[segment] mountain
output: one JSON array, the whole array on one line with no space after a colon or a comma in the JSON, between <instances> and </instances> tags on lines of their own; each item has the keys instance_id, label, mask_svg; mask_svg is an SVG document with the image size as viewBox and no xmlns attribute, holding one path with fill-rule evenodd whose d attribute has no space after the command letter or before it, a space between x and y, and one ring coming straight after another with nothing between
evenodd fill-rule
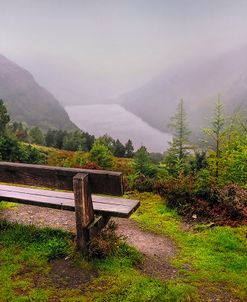
<instances>
[{"instance_id":1,"label":"mountain","mask_svg":"<svg viewBox=\"0 0 247 302\"><path fill-rule=\"evenodd\" d=\"M70 120L67 113L55 98L45 89L38 85L31 74L27 71L0 54L0 97L5 103L11 118L14 121L26 122L28 126L38 126L45 130L49 128L55 128L67 130L77 129L76 127Z\"/></svg>"},{"instance_id":2,"label":"mountain","mask_svg":"<svg viewBox=\"0 0 247 302\"><path fill-rule=\"evenodd\" d=\"M201 127L205 127L207 124L212 112L214 104L219 93L227 111L230 112L239 107L247 108L247 44L246 46L210 59L193 61L165 72L142 87L121 96L118 101L127 109L140 117L151 125L163 131L168 131L168 124L170 117L174 115L178 103L181 98L184 98L185 107L188 114L188 119L191 129L198 133Z\"/></svg>"}]
</instances>

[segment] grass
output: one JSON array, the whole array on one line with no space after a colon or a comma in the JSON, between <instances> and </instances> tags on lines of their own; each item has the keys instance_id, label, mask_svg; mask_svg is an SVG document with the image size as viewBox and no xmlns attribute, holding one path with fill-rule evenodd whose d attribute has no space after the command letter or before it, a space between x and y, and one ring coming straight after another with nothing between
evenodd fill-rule
<instances>
[{"instance_id":1,"label":"grass","mask_svg":"<svg viewBox=\"0 0 247 302\"><path fill-rule=\"evenodd\" d=\"M15 204L17 203L9 202L0 201L0 211L2 209L13 208L17 205Z\"/></svg>"},{"instance_id":2,"label":"grass","mask_svg":"<svg viewBox=\"0 0 247 302\"><path fill-rule=\"evenodd\" d=\"M87 261L74 252L73 240L70 233L48 228L40 229L33 226L26 226L18 224L13 224L2 221L0 223L0 302L11 301L12 302L31 301L49 301L53 299L57 301L80 301L84 302L95 301L100 302L127 301L131 302L140 301L146 302L151 301L184 301L190 292L190 286L168 282L164 283L160 281L141 274L135 267L136 263L142 260L142 256L138 251L124 243L120 244L118 251L115 255L102 260ZM51 269L52 259L68 257L72 258L82 270L86 267L90 267L100 273L88 283L83 291L78 288L59 288L52 281L49 273Z\"/></svg>"},{"instance_id":3,"label":"grass","mask_svg":"<svg viewBox=\"0 0 247 302\"><path fill-rule=\"evenodd\" d=\"M220 227L208 228L204 225L200 225L189 231L184 229L181 219L175 212L166 207L164 201L158 196L151 194L145 193L137 196L141 199L142 206L133 216L134 220L137 221L142 228L156 233L168 236L175 241L178 247L178 251L177 255L173 260L173 264L179 269L181 274L180 281L184 284L189 284L198 288L207 286L213 288L223 286L235 296L243 300L247 299L247 240L246 236L247 232L247 226L243 226L234 228L228 227Z\"/></svg>"},{"instance_id":4,"label":"grass","mask_svg":"<svg viewBox=\"0 0 247 302\"><path fill-rule=\"evenodd\" d=\"M48 296L49 290L35 285L33 280L35 276L47 274L49 267L48 262L54 258L66 255L69 251L70 242L69 244L70 235L64 232L51 229L38 229L32 226L26 226L15 224L11 224L1 220L0 225L0 268L0 301L46 301Z\"/></svg>"},{"instance_id":5,"label":"grass","mask_svg":"<svg viewBox=\"0 0 247 302\"><path fill-rule=\"evenodd\" d=\"M179 270L179 277L165 282L143 275L134 265L142 260L142 255L133 248L124 243L120 243L117 254L100 260L87 261L74 252L73 239L69 233L47 228L43 229L0 221L0 301L21 301L49 301L55 298L59 301L106 302L124 301L122 302L149 301L190 301L192 296L195 301L199 300L200 292L202 288L212 291L222 288L243 301L247 300L247 241L246 236L247 230L246 226L234 228L228 227L218 227L210 228L205 225L198 225L189 230L184 228L184 224L176 212L166 207L164 201L158 196L147 192L133 197L141 200L141 207L132 217L144 230L148 230L158 234L169 236L177 245L177 255L171 262ZM98 271L97 275L87 284L84 289L55 287L49 274L53 259L68 257L73 259L82 270L89 268ZM2 208L11 205L10 203L0 203Z\"/></svg>"}]
</instances>

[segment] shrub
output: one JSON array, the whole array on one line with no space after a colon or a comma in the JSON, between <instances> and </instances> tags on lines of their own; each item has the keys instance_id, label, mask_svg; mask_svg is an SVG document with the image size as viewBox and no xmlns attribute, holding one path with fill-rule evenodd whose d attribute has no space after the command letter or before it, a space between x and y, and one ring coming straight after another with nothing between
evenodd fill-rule
<instances>
[{"instance_id":1,"label":"shrub","mask_svg":"<svg viewBox=\"0 0 247 302\"><path fill-rule=\"evenodd\" d=\"M27 163L42 164L46 162L46 158L45 154L34 147L30 145L23 144L19 143L16 139L9 137L3 136L1 137L0 138L0 158L1 160L10 161L15 161Z\"/></svg>"},{"instance_id":2,"label":"shrub","mask_svg":"<svg viewBox=\"0 0 247 302\"><path fill-rule=\"evenodd\" d=\"M228 209L228 212L231 218L236 218L247 217L247 190L246 190L235 184L229 184L231 185L227 185L220 189L218 191L220 202L224 204Z\"/></svg>"},{"instance_id":3,"label":"shrub","mask_svg":"<svg viewBox=\"0 0 247 302\"><path fill-rule=\"evenodd\" d=\"M92 258L98 258L100 259L105 258L108 256L114 255L117 253L120 243L121 237L116 234L116 226L115 222L111 221L110 221L106 227L102 231L99 235L92 239L89 245L89 256Z\"/></svg>"},{"instance_id":4,"label":"shrub","mask_svg":"<svg viewBox=\"0 0 247 302\"><path fill-rule=\"evenodd\" d=\"M90 160L94 162L100 166L100 167L107 168L111 168L113 164L113 157L109 149L103 144L96 140L90 152Z\"/></svg>"},{"instance_id":5,"label":"shrub","mask_svg":"<svg viewBox=\"0 0 247 302\"><path fill-rule=\"evenodd\" d=\"M141 148L136 151L134 158L134 169L136 173L140 175L144 175L146 177L155 177L157 174L157 168L151 161L148 153L146 148L143 145Z\"/></svg>"},{"instance_id":6,"label":"shrub","mask_svg":"<svg viewBox=\"0 0 247 302\"><path fill-rule=\"evenodd\" d=\"M194 191L194 179L190 176L182 176L182 175L178 177L180 178L164 181L160 181L156 183L155 188L158 193L162 196L166 198L167 205L172 208L176 208L180 214L186 211L189 206L190 208L191 204L193 204L195 200Z\"/></svg>"}]
</instances>

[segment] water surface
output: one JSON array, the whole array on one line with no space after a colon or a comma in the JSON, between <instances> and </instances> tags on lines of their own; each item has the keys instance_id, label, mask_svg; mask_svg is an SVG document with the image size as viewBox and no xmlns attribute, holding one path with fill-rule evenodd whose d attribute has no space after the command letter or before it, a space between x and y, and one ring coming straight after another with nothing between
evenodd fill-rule
<instances>
[{"instance_id":1,"label":"water surface","mask_svg":"<svg viewBox=\"0 0 247 302\"><path fill-rule=\"evenodd\" d=\"M93 134L97 137L106 134L110 135L115 139L119 139L122 143L126 143L128 139L131 139L135 148L138 148L142 145L146 146L149 151L154 152L159 152L163 153L168 147L168 143L171 139L171 135L167 133L164 133L152 127L134 114L129 112L122 107L116 104L100 104L98 105L90 105L68 106L65 108L71 120L82 130Z\"/></svg>"}]
</instances>

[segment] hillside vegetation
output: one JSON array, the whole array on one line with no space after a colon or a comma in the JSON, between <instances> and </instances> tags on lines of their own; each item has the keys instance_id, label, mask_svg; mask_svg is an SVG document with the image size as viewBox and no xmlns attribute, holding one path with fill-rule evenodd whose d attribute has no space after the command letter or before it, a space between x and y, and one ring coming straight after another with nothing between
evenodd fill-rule
<instances>
[{"instance_id":1,"label":"hillside vegetation","mask_svg":"<svg viewBox=\"0 0 247 302\"><path fill-rule=\"evenodd\" d=\"M1 55L0 56L0 99L4 99L10 115L13 121L26 122L28 126L38 126L46 130L50 128L64 129L69 130L76 129L76 127L70 120L66 112L56 99L46 90L38 85L33 77L30 73Z\"/></svg>"}]
</instances>

